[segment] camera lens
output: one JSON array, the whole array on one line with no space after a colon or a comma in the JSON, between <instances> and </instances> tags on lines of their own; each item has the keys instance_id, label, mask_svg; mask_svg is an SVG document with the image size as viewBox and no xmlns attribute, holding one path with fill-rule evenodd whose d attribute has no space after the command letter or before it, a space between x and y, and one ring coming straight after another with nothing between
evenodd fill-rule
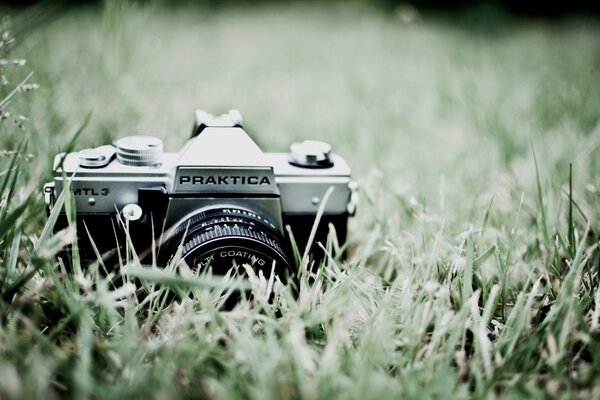
<instances>
[{"instance_id":1,"label":"camera lens","mask_svg":"<svg viewBox=\"0 0 600 400\"><path fill-rule=\"evenodd\" d=\"M284 250L284 238L269 221L257 213L237 208L222 208L201 212L192 216L179 225L170 236L160 253L171 258L182 245L181 260L186 262L194 271L200 272L210 268L214 274L225 274L232 268L239 267L239 271L243 272L242 264L247 264L257 272L262 271L265 276L269 276L275 262L274 270L280 279L284 280L291 272L291 264Z\"/></svg>"}]
</instances>

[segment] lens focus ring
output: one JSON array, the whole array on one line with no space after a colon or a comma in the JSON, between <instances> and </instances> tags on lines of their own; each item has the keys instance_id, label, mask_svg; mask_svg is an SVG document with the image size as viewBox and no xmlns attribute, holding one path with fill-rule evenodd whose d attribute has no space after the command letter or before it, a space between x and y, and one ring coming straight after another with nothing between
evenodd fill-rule
<instances>
[{"instance_id":1,"label":"lens focus ring","mask_svg":"<svg viewBox=\"0 0 600 400\"><path fill-rule=\"evenodd\" d=\"M200 271L210 267L215 274L225 274L233 267L240 267L244 264L249 264L255 271L262 270L264 275L269 275L275 261L275 270L279 277L283 278L291 272L291 264L284 249L284 240L282 235L274 229L272 225L259 215L242 210L228 208L208 211L197 214L182 223L171 236L166 247L166 253L172 256L180 244L182 248L181 259L195 270Z\"/></svg>"},{"instance_id":2,"label":"lens focus ring","mask_svg":"<svg viewBox=\"0 0 600 400\"><path fill-rule=\"evenodd\" d=\"M238 225L231 226L225 225L215 225L212 229L193 236L193 238L186 241L183 250L183 254L187 254L196 247L211 240L215 240L221 238L242 237L256 240L274 248L279 252L283 254L283 251L277 241L271 238L265 233L261 231L256 231L250 228Z\"/></svg>"}]
</instances>

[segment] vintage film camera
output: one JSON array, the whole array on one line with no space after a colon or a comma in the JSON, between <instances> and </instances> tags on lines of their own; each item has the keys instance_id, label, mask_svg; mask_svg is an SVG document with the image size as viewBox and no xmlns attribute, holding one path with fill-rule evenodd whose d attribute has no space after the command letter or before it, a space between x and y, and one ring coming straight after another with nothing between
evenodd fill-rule
<instances>
[{"instance_id":1,"label":"vintage film camera","mask_svg":"<svg viewBox=\"0 0 600 400\"><path fill-rule=\"evenodd\" d=\"M241 114L235 110L217 117L198 109L191 137L178 153L163 152L162 140L149 136L131 136L116 140L113 144L55 156L54 181L44 186L46 201L50 209L65 186L65 178L69 180L75 202L78 245L83 259L91 261L97 259L94 247L107 259L120 255L129 238L142 261L149 262L156 256L158 265L165 265L176 256L196 271L211 267L214 274L224 274L233 267L246 264L269 275L272 268L281 276L294 275L296 266L291 253L289 230L302 251L308 240L319 207L324 207L314 242L326 243L328 232L335 232L339 244L346 240L348 218L355 212L358 186L350 179L350 168L341 156L331 153L331 147L324 142L308 141L293 144L289 153L263 153L241 126ZM67 217L63 208L54 229L59 230L67 226ZM332 186L333 190L323 206L324 195ZM320 249L314 248L313 254L322 254Z\"/></svg>"}]
</instances>

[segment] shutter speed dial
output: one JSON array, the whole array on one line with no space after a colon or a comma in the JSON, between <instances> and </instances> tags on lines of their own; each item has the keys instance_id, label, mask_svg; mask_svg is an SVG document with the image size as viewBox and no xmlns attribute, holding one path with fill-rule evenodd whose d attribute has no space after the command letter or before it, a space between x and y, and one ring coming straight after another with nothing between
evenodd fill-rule
<instances>
[{"instance_id":1,"label":"shutter speed dial","mask_svg":"<svg viewBox=\"0 0 600 400\"><path fill-rule=\"evenodd\" d=\"M133 166L156 166L161 164L163 153L163 142L158 138L150 136L129 136L117 140L114 144L116 148L117 159L121 164Z\"/></svg>"}]
</instances>

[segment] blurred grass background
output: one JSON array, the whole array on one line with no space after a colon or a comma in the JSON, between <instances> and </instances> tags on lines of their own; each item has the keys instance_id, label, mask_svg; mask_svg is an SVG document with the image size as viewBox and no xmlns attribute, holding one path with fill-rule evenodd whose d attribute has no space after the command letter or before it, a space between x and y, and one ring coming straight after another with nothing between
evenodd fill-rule
<instances>
[{"instance_id":1,"label":"blurred grass background","mask_svg":"<svg viewBox=\"0 0 600 400\"><path fill-rule=\"evenodd\" d=\"M398 13L385 13L361 3L320 5L315 3L265 4L255 7L241 6L176 8L108 2L102 12L93 8L76 9L43 22L40 28L29 31L19 47L43 88L33 96L31 125L42 148L56 150L57 138L90 111L93 117L80 145L97 145L123 135L142 133L163 137L169 150L177 151L189 133L192 111L199 107L216 112L237 107L245 115L248 128L267 151L285 151L290 142L304 138L316 138L332 142L335 150L350 157L358 177L379 169L393 185L410 186L430 202L435 202L442 176L447 188L476 188L493 191L497 174L507 172L530 186L532 181L531 147L562 146L540 161L548 176L566 177L568 162L588 156L592 167L598 167L589 150L594 149L600 112L598 23L592 19L568 19L553 21L525 20L483 7L456 15L420 15L417 9L408 8L409 22L403 22L402 7ZM470 207L474 199L465 198L463 190L448 190L448 201ZM588 179L590 172L574 167L581 181Z\"/></svg>"},{"instance_id":2,"label":"blurred grass background","mask_svg":"<svg viewBox=\"0 0 600 400\"><path fill-rule=\"evenodd\" d=\"M434 397L453 391L457 397L507 394L557 397L561 393L594 397L600 390L593 378L600 373L598 319L598 223L600 216L600 23L593 17L573 14L547 20L510 14L494 4L471 3L452 13L405 5L377 7L361 2L171 5L161 1L144 3L107 1L100 6L9 8L17 43L10 57L27 58L26 66L11 68L11 85L32 71L40 89L15 96L10 105L14 115L28 116L20 130L11 118L3 122L0 148L14 150L22 137L28 137L30 155L22 171L21 198L39 189L50 171L51 157L66 146L73 131L91 111L91 118L77 144L79 148L104 144L122 135L149 134L163 138L168 151L177 151L188 136L195 107L216 113L237 107L245 117L245 126L266 151L285 151L291 142L303 139L326 140L349 161L362 188L360 213L351 223L352 257L330 282L312 286L306 301L282 307L283 318L259 310L228 313L207 309L205 293L195 302L161 310L155 332L134 323L137 305L124 315L84 290L83 298L117 320L115 338L101 316L70 314L80 294L77 284L60 295L42 290L39 295L61 311L57 319L84 321L57 334L61 339L50 344L25 328L39 345L29 350L16 322L3 332L4 372L19 382L19 391L0 378L2 395L51 392L106 397L148 393L160 397L200 393L209 397L313 397L320 395ZM23 249L35 242L44 218L40 195L27 215ZM5 310L5 321L15 321L14 311L43 327L58 329L47 314L41 319L22 308L25 301ZM576 212L568 218L570 163ZM263 312L273 321L254 336ZM19 265L29 266L26 252L20 252ZM11 242L1 242L8 261ZM351 286L340 292L338 282ZM578 243L568 243L573 231Z\"/></svg>"}]
</instances>

